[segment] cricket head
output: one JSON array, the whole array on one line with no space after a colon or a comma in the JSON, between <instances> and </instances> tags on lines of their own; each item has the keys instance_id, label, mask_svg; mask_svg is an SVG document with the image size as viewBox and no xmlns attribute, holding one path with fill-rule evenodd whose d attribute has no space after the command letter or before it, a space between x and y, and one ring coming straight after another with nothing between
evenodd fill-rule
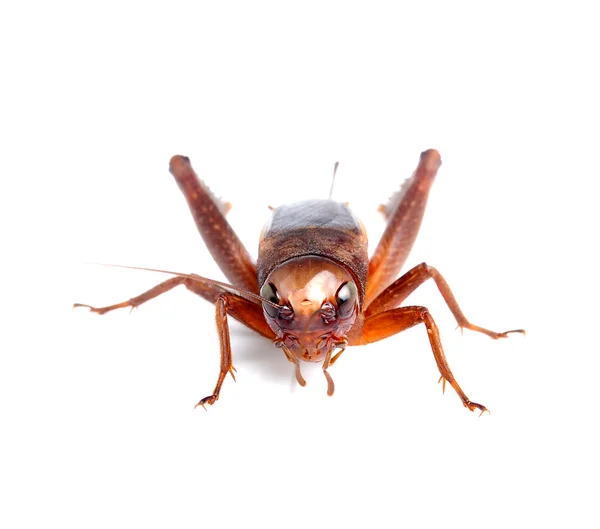
<instances>
[{"instance_id":1,"label":"cricket head","mask_svg":"<svg viewBox=\"0 0 600 529\"><path fill-rule=\"evenodd\" d=\"M263 302L263 309L266 320L277 337L275 344L284 350L289 360L297 365L299 360L314 362L324 362L324 370L328 367L332 354L336 348L343 350L347 342L346 336L356 319L359 308L358 290L353 279L347 270L333 261L319 256L304 256L291 259L273 270L267 278L260 291L260 296L277 306Z\"/></svg>"}]
</instances>

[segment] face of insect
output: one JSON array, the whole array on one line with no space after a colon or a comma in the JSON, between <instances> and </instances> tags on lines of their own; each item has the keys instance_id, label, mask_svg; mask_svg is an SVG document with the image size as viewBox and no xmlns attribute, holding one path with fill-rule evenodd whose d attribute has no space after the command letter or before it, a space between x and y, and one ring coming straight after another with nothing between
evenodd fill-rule
<instances>
[{"instance_id":1,"label":"face of insect","mask_svg":"<svg viewBox=\"0 0 600 529\"><path fill-rule=\"evenodd\" d=\"M277 335L279 342L297 358L305 361L320 362L337 345L344 343L346 335L356 319L358 311L358 291L353 279L347 271L328 259L312 256L290 259L274 270L269 276L260 291L261 296L278 305L277 307L263 303L265 317L270 327Z\"/></svg>"}]
</instances>

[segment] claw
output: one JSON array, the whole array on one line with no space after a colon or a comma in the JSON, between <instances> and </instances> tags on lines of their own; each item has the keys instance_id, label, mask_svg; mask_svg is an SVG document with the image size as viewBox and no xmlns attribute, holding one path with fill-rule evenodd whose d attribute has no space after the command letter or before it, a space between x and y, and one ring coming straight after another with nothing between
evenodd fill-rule
<instances>
[{"instance_id":1,"label":"claw","mask_svg":"<svg viewBox=\"0 0 600 529\"><path fill-rule=\"evenodd\" d=\"M73 310L76 308L85 308L89 309L89 311L94 313L103 314L103 312L101 308L96 308L90 305L84 304L76 303L72 306Z\"/></svg>"},{"instance_id":2,"label":"claw","mask_svg":"<svg viewBox=\"0 0 600 529\"><path fill-rule=\"evenodd\" d=\"M102 315L113 310L130 306L132 307L132 310L138 306L136 305L132 305L129 301L109 306L97 308L90 305L77 303L73 304L73 309L81 307L89 309L89 311L97 314Z\"/></svg>"},{"instance_id":3,"label":"claw","mask_svg":"<svg viewBox=\"0 0 600 529\"><path fill-rule=\"evenodd\" d=\"M86 304L74 303L72 307L73 311L76 308L87 308L91 311L95 310L94 307L91 306Z\"/></svg>"},{"instance_id":4,"label":"claw","mask_svg":"<svg viewBox=\"0 0 600 529\"><path fill-rule=\"evenodd\" d=\"M479 416L481 417L482 416L484 412L491 413L486 407L480 404L473 402L469 401L465 401L467 402L464 402L464 406L468 408L472 412L476 410L474 409L479 409L481 412Z\"/></svg>"},{"instance_id":5,"label":"claw","mask_svg":"<svg viewBox=\"0 0 600 529\"><path fill-rule=\"evenodd\" d=\"M507 331L498 334L500 335L499 337L503 338L508 337L508 334L515 333L519 333L524 335L525 336L526 335L526 331L523 329L516 329Z\"/></svg>"},{"instance_id":6,"label":"claw","mask_svg":"<svg viewBox=\"0 0 600 529\"><path fill-rule=\"evenodd\" d=\"M498 332L492 331L469 323L463 325L459 324L457 328L460 328L462 335L465 328L473 331L478 332L485 334L493 339L507 338L509 334L514 333L519 333L525 335L526 333L524 329L516 329L503 332Z\"/></svg>"},{"instance_id":7,"label":"claw","mask_svg":"<svg viewBox=\"0 0 600 529\"><path fill-rule=\"evenodd\" d=\"M212 406L217 399L217 395L211 395L202 399L196 404L194 408L198 408L196 407L201 406L207 411L205 404L206 405L207 404Z\"/></svg>"}]
</instances>

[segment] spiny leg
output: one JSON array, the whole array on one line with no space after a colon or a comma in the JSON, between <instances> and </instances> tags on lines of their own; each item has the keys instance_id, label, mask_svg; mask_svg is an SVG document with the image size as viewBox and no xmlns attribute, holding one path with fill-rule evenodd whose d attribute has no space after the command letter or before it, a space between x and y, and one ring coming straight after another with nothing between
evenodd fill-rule
<instances>
[{"instance_id":1,"label":"spiny leg","mask_svg":"<svg viewBox=\"0 0 600 529\"><path fill-rule=\"evenodd\" d=\"M444 383L449 382L462 401L464 406L473 412L476 408L482 412L488 411L485 406L471 401L462 390L451 371L442 346L438 329L427 308L419 306L407 306L393 309L373 315L365 320L360 337L349 345L363 345L384 339L421 323L425 325L435 360Z\"/></svg>"},{"instance_id":2,"label":"spiny leg","mask_svg":"<svg viewBox=\"0 0 600 529\"><path fill-rule=\"evenodd\" d=\"M218 400L222 385L228 373L235 379L232 357L228 321L228 315L233 317L265 337L272 339L276 336L265 321L262 307L234 294L226 293L219 296L215 304L216 316L216 323L220 346L220 369L218 379L214 390L212 394L200 400L196 405L204 407L208 404L211 405ZM298 381L302 384L303 379L300 374ZM297 376L300 372L298 367Z\"/></svg>"},{"instance_id":3,"label":"spiny leg","mask_svg":"<svg viewBox=\"0 0 600 529\"><path fill-rule=\"evenodd\" d=\"M91 311L101 315L116 309L128 307L134 308L182 284L186 285L189 289L210 300L218 287L210 283L204 284L186 277L176 276L163 282L138 296L117 304L99 308L77 303L73 307L87 307ZM221 353L221 366L219 376L213 394L200 400L197 405L205 407L205 404L212 404L218 399L221 387L228 372L235 379L234 373L235 369L232 364L231 357L231 351L226 309L226 294L217 294L215 302L216 312L216 321Z\"/></svg>"},{"instance_id":4,"label":"spiny leg","mask_svg":"<svg viewBox=\"0 0 600 529\"><path fill-rule=\"evenodd\" d=\"M213 304L219 296L227 291L212 281L194 274L189 275L194 277L176 276L171 278L153 287L147 291L129 300L108 306L97 308L87 304L74 303L73 308L82 307L90 309L90 311L101 315L116 309L129 307L133 310L144 303L153 299L161 295L182 284L187 288Z\"/></svg>"},{"instance_id":5,"label":"spiny leg","mask_svg":"<svg viewBox=\"0 0 600 529\"><path fill-rule=\"evenodd\" d=\"M225 217L227 207L214 196L207 186L200 180L192 168L189 158L177 155L170 159L170 171L175 178L187 202L199 232L212 256L230 282L235 285L258 294L258 284L256 267L250 255Z\"/></svg>"},{"instance_id":6,"label":"spiny leg","mask_svg":"<svg viewBox=\"0 0 600 529\"><path fill-rule=\"evenodd\" d=\"M205 404L213 405L218 399L222 385L227 374L230 373L235 382L235 369L232 363L230 336L227 315L227 295L221 295L217 300L215 304L216 312L216 323L220 346L220 369L217 382L212 394L200 400L195 407L201 406L206 409Z\"/></svg>"},{"instance_id":7,"label":"spiny leg","mask_svg":"<svg viewBox=\"0 0 600 529\"><path fill-rule=\"evenodd\" d=\"M434 268L425 263L421 263L399 278L387 288L367 307L366 314L367 318L399 306L411 293L428 279L433 279L438 289L461 329L465 328L485 334L493 339L504 338L511 333L525 333L524 329L516 329L503 332L495 332L473 324L469 322L460 308L448 284L440 273Z\"/></svg>"},{"instance_id":8,"label":"spiny leg","mask_svg":"<svg viewBox=\"0 0 600 529\"><path fill-rule=\"evenodd\" d=\"M403 184L400 190L392 199L390 206L385 210L388 218L387 226L369 263L369 273L365 303L366 307L396 278L408 256L416 239L424 214L429 192L441 163L440 154L435 150L431 149L421 153L419 164L412 176Z\"/></svg>"},{"instance_id":9,"label":"spiny leg","mask_svg":"<svg viewBox=\"0 0 600 529\"><path fill-rule=\"evenodd\" d=\"M116 309L130 307L132 311L135 308L152 299L157 297L182 284L191 283L192 280L183 277L175 276L153 287L147 291L137 296L126 301L111 305L97 308L87 304L75 303L72 308L82 307L90 309L90 311L101 315Z\"/></svg>"},{"instance_id":10,"label":"spiny leg","mask_svg":"<svg viewBox=\"0 0 600 529\"><path fill-rule=\"evenodd\" d=\"M129 307L133 310L144 303L182 284L189 290L214 304L217 299L228 291L210 280L194 274L189 274L195 278L190 277L176 276L165 281L138 296L117 304L97 308L87 304L75 303L72 308L82 307L90 309L90 311L101 315L116 309ZM228 304L228 314L245 325L268 339L272 339L276 336L265 321L261 305L239 296L235 296L235 303Z\"/></svg>"},{"instance_id":11,"label":"spiny leg","mask_svg":"<svg viewBox=\"0 0 600 529\"><path fill-rule=\"evenodd\" d=\"M130 307L134 308L181 284L185 285L188 289L210 301L215 302L217 332L219 337L221 362L219 376L214 390L212 394L200 400L196 406L203 406L214 403L219 397L220 389L228 372L235 379L235 369L232 364L229 328L227 320L228 314L266 338L273 339L275 335L264 318L262 306L237 295L224 292L219 286L212 283L203 281L204 278L193 279L177 276L158 285L136 297L124 302L104 307L98 308L82 304L75 304L74 307L85 307L96 313L101 314L120 308Z\"/></svg>"}]
</instances>

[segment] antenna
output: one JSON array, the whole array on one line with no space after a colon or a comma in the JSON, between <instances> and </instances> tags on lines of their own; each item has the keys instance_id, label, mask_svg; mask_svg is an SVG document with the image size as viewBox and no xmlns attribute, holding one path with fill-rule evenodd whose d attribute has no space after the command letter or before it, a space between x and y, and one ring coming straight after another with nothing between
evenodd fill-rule
<instances>
[{"instance_id":1,"label":"antenna","mask_svg":"<svg viewBox=\"0 0 600 529\"><path fill-rule=\"evenodd\" d=\"M334 167L329 196L330 197L327 198L332 199L333 192L335 180L336 175L339 164L339 161L336 161L334 165Z\"/></svg>"}]
</instances>

